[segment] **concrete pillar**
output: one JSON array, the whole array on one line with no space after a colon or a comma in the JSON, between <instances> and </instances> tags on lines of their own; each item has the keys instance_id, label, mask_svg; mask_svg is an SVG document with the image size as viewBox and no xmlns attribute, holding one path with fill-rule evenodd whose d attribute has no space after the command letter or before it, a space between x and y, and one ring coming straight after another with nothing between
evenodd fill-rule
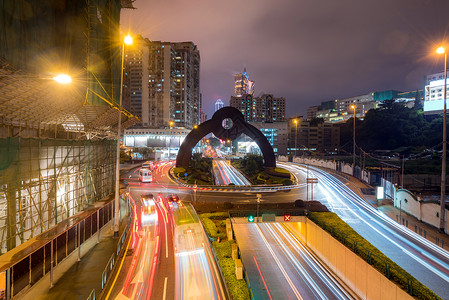
<instances>
[{"instance_id":1,"label":"concrete pillar","mask_svg":"<svg viewBox=\"0 0 449 300\"><path fill-rule=\"evenodd\" d=\"M239 281L239 279L243 279L243 267L242 263L240 259L236 259L235 262L235 269L236 277Z\"/></svg>"},{"instance_id":2,"label":"concrete pillar","mask_svg":"<svg viewBox=\"0 0 449 300\"><path fill-rule=\"evenodd\" d=\"M238 245L236 244L232 244L232 257L234 260L238 259Z\"/></svg>"},{"instance_id":3,"label":"concrete pillar","mask_svg":"<svg viewBox=\"0 0 449 300\"><path fill-rule=\"evenodd\" d=\"M231 223L229 218L227 219L226 220L226 228L227 238L229 241L233 240L233 233Z\"/></svg>"}]
</instances>

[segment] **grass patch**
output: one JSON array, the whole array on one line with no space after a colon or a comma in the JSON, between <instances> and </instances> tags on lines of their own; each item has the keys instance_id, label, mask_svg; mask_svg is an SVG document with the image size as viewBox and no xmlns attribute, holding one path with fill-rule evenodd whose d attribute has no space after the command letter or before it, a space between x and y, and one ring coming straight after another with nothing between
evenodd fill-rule
<instances>
[{"instance_id":1,"label":"grass patch","mask_svg":"<svg viewBox=\"0 0 449 300\"><path fill-rule=\"evenodd\" d=\"M334 213L330 212L311 212L309 218L360 257L366 261L409 294L412 289L411 295L418 299L442 299L394 262L361 236Z\"/></svg>"},{"instance_id":2,"label":"grass patch","mask_svg":"<svg viewBox=\"0 0 449 300\"><path fill-rule=\"evenodd\" d=\"M227 240L226 231L226 220L228 217L228 212L218 212L214 213L205 213L198 215L209 237L216 239L220 237L221 242L213 241L212 246L215 251L221 269L231 296L232 300L249 300L250 298L248 287L244 279L237 280L235 273L235 263L232 257L232 245L236 242Z\"/></svg>"}]
</instances>

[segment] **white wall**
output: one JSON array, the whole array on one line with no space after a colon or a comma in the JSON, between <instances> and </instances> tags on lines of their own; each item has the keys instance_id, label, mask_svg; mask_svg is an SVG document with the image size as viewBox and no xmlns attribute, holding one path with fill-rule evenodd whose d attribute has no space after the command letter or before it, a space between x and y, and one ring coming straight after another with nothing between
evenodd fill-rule
<instances>
[{"instance_id":1,"label":"white wall","mask_svg":"<svg viewBox=\"0 0 449 300\"><path fill-rule=\"evenodd\" d=\"M417 197L414 196L410 191L403 189L399 189L395 191L394 202L394 206L401 209L411 215L415 217L419 220L421 220L421 204Z\"/></svg>"},{"instance_id":2,"label":"white wall","mask_svg":"<svg viewBox=\"0 0 449 300\"><path fill-rule=\"evenodd\" d=\"M440 226L440 218L439 216L440 208L439 204L433 203L423 203L422 206L422 221L423 221L437 228L441 227ZM446 209L446 217L448 212ZM438 212L438 217L437 215Z\"/></svg>"},{"instance_id":3,"label":"white wall","mask_svg":"<svg viewBox=\"0 0 449 300\"><path fill-rule=\"evenodd\" d=\"M311 221L307 219L306 223L285 223L302 241L306 243L321 260L353 291L362 299L374 299L378 300L389 299L393 300L406 299L415 299L387 278L380 272L354 253L348 248L335 239L329 234Z\"/></svg>"},{"instance_id":4,"label":"white wall","mask_svg":"<svg viewBox=\"0 0 449 300\"><path fill-rule=\"evenodd\" d=\"M425 202L411 192L407 190L403 189L398 189L395 193L394 202L394 206L399 209L423 222L438 228L440 227L440 220L439 215L440 211L440 207L439 203L435 203ZM445 216L446 214L445 231L447 234L449 231L447 219L448 219L449 210L446 209Z\"/></svg>"}]
</instances>

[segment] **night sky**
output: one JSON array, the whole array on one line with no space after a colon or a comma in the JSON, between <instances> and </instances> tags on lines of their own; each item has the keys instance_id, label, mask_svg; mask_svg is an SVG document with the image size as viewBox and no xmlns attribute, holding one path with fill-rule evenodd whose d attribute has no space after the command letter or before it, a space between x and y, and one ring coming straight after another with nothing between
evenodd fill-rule
<instances>
[{"instance_id":1,"label":"night sky","mask_svg":"<svg viewBox=\"0 0 449 300\"><path fill-rule=\"evenodd\" d=\"M209 119L213 113L213 103L220 97L227 106L233 91L233 76L246 68L250 79L256 81L255 90L256 96L263 92L285 97L287 102L287 116L305 115L307 107L329 100L366 94L370 92L392 89L407 91L423 88L425 75L443 70L444 59L433 52L446 38L449 46L449 0L137 0L133 3L137 10L122 9L121 30L126 33L129 29L133 34L141 34L151 40L172 41L192 41L199 47L201 58L201 91L203 95L203 108Z\"/></svg>"}]
</instances>

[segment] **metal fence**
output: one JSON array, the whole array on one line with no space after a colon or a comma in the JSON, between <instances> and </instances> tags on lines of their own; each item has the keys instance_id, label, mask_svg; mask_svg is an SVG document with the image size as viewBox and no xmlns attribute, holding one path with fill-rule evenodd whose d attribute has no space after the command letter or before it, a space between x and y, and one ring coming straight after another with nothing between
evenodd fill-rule
<instances>
[{"instance_id":1,"label":"metal fence","mask_svg":"<svg viewBox=\"0 0 449 300\"><path fill-rule=\"evenodd\" d=\"M80 246L97 232L99 241L100 235L100 229L113 218L114 204L114 200L109 203L93 212L84 219L73 225L62 233L53 237L42 237L50 240L47 243L22 258L6 269L0 271L0 300L7 300L12 298L26 288L32 286L50 272L50 284L52 284L53 278L53 268L63 261L66 257L78 249L78 258L80 258Z\"/></svg>"}]
</instances>

